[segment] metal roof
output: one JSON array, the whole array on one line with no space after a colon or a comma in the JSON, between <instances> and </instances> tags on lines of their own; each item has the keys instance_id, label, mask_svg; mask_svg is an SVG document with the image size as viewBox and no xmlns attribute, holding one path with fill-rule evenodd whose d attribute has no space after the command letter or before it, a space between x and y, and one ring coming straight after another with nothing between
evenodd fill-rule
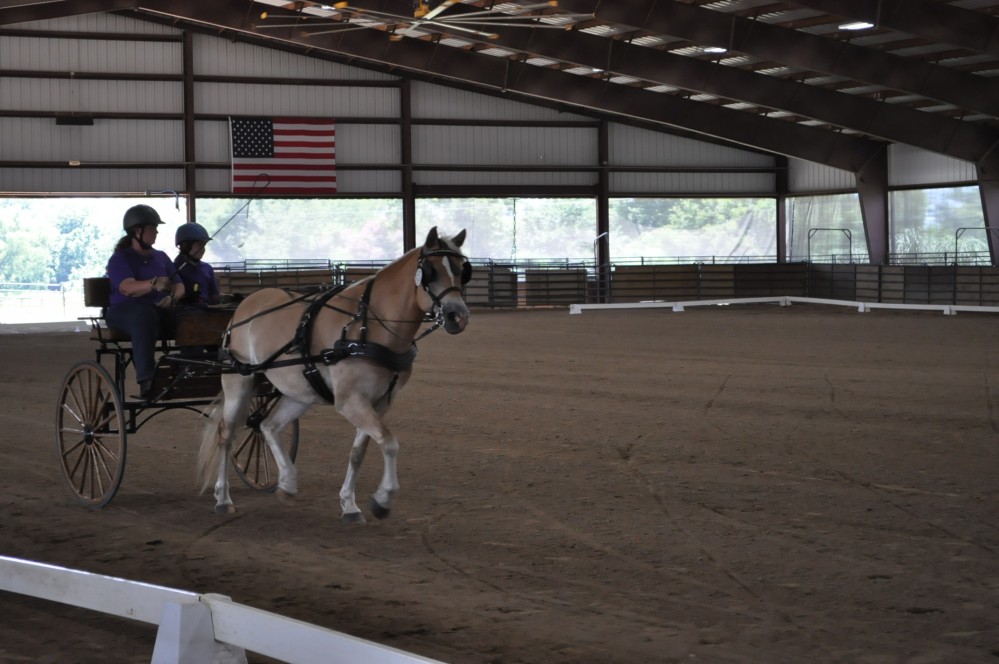
<instances>
[{"instance_id":1,"label":"metal roof","mask_svg":"<svg viewBox=\"0 0 999 664\"><path fill-rule=\"evenodd\" d=\"M445 84L655 126L664 125L725 141L858 172L887 143L902 143L975 163L994 178L999 168L999 0L800 0L792 3L763 0L560 0L553 2L466 0L355 0L332 3L273 0L0 0L0 28L15 23L86 13L113 11Z\"/></svg>"}]
</instances>

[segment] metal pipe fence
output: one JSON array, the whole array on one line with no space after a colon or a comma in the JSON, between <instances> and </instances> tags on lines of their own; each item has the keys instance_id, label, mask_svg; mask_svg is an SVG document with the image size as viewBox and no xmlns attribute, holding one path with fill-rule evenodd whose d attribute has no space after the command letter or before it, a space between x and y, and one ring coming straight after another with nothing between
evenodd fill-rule
<instances>
[{"instance_id":1,"label":"metal pipe fence","mask_svg":"<svg viewBox=\"0 0 999 664\"><path fill-rule=\"evenodd\" d=\"M596 265L593 257L510 261L472 258L473 276L466 288L466 300L473 306L503 308L566 306L576 303L611 303L739 297L796 296L860 299L871 302L947 303L991 306L999 302L993 291L999 287L999 269L988 264L987 252L969 252L956 256L950 252L894 257L892 265L878 266L843 261L841 256L813 257L821 260L781 263L745 257L741 260L724 262L715 257L653 259L642 257L617 259L606 265ZM264 287L301 288L349 283L367 277L391 261L387 260L357 261L321 260L253 260L215 265L223 292L245 294ZM84 306L82 283L49 284L0 282L0 323L27 323L68 321L95 313Z\"/></svg>"}]
</instances>

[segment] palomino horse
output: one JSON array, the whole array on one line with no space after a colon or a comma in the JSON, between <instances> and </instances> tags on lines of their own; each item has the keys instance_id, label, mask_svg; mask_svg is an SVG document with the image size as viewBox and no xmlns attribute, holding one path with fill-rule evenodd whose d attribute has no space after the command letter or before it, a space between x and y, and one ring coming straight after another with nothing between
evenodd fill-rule
<instances>
[{"instance_id":1,"label":"palomino horse","mask_svg":"<svg viewBox=\"0 0 999 664\"><path fill-rule=\"evenodd\" d=\"M430 231L423 246L411 250L370 277L343 288L300 297L281 289L264 289L251 294L238 306L223 343L236 372L222 374L222 390L204 433L198 460L198 473L204 491L215 473L216 513L235 512L229 489L228 473L233 438L243 422L255 390L255 373L263 373L282 396L259 426L278 468L278 495L291 498L297 491L296 467L278 441L283 428L304 414L315 403L331 403L356 429L347 472L339 494L344 522L365 522L355 500L355 484L369 441L374 440L383 451L384 469L379 486L372 497L371 510L378 519L387 516L398 487L396 459L400 443L381 419L411 375L418 333L425 314L433 312L437 322L425 334L440 326L453 335L464 331L470 315L461 288L471 277L471 265L460 250L466 235L464 230L451 239L439 237L436 228Z\"/></svg>"}]
</instances>

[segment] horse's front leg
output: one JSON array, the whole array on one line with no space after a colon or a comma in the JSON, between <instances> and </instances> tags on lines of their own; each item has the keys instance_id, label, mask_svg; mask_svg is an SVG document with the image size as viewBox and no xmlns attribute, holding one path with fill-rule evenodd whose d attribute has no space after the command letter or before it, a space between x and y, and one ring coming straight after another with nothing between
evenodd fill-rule
<instances>
[{"instance_id":1,"label":"horse's front leg","mask_svg":"<svg viewBox=\"0 0 999 664\"><path fill-rule=\"evenodd\" d=\"M380 519L389 516L392 500L399 488L396 463L399 449L399 442L381 420L380 415L364 397L356 395L345 399L337 404L338 411L358 429L355 445L362 435L375 441L380 447L383 455L384 465L381 482L372 497L371 509L374 516ZM349 494L353 495L352 486L356 478L347 477L351 485ZM356 465L353 458L356 448L352 448L352 465ZM346 481L341 493L342 499L344 490L348 488ZM365 440L361 445L367 445Z\"/></svg>"},{"instance_id":2,"label":"horse's front leg","mask_svg":"<svg viewBox=\"0 0 999 664\"><path fill-rule=\"evenodd\" d=\"M355 499L356 480L365 456L370 437L358 428L353 442L350 454L348 466L344 481L339 493L342 512L342 521L346 523L364 523L365 519L357 505Z\"/></svg>"}]
</instances>

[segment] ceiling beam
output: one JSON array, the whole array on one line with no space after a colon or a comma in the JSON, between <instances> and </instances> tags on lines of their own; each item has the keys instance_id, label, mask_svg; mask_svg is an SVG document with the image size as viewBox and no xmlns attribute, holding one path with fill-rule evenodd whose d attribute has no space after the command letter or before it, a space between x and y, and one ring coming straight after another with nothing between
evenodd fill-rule
<instances>
[{"instance_id":1,"label":"ceiling beam","mask_svg":"<svg viewBox=\"0 0 999 664\"><path fill-rule=\"evenodd\" d=\"M42 2L30 2L30 0L0 0L0 25L4 25L72 16L134 8L139 5L138 0L75 0L71 1L53 0Z\"/></svg>"},{"instance_id":2,"label":"ceiling beam","mask_svg":"<svg viewBox=\"0 0 999 664\"><path fill-rule=\"evenodd\" d=\"M298 44L337 53L346 58L359 58L398 69L464 83L471 88L504 93L512 97L550 100L577 107L582 113L591 110L682 128L752 148L760 149L856 172L883 147L882 143L767 117L687 100L677 96L651 92L472 52L462 52L427 41L408 39L395 42L371 29L314 36ZM188 16L215 26L226 26L239 31L254 32L253 26L245 22L246 4L239 0L143 0L142 8L175 16ZM267 30L264 37L296 41L294 31Z\"/></svg>"},{"instance_id":3,"label":"ceiling beam","mask_svg":"<svg viewBox=\"0 0 999 664\"><path fill-rule=\"evenodd\" d=\"M821 72L909 92L999 117L999 81L872 49L853 45L847 42L821 37L675 1L635 0L604 2L597 0L560 0L559 9L574 13L592 13L599 19L688 40L697 44L722 46L734 51L808 70Z\"/></svg>"},{"instance_id":4,"label":"ceiling beam","mask_svg":"<svg viewBox=\"0 0 999 664\"><path fill-rule=\"evenodd\" d=\"M867 21L877 26L905 32L932 42L941 42L978 52L999 56L999 17L950 5L926 0L882 0L876 4L868 0L793 0L797 5L835 15Z\"/></svg>"},{"instance_id":5,"label":"ceiling beam","mask_svg":"<svg viewBox=\"0 0 999 664\"><path fill-rule=\"evenodd\" d=\"M978 162L990 149L999 144L999 131L986 126L952 119L934 114L776 77L759 74L698 59L582 33L559 31L535 31L515 29L499 30L500 38L488 43L553 59L560 59L594 69L607 69L611 72L764 107L783 110L834 125L851 129L889 141L903 143L971 162Z\"/></svg>"}]
</instances>

